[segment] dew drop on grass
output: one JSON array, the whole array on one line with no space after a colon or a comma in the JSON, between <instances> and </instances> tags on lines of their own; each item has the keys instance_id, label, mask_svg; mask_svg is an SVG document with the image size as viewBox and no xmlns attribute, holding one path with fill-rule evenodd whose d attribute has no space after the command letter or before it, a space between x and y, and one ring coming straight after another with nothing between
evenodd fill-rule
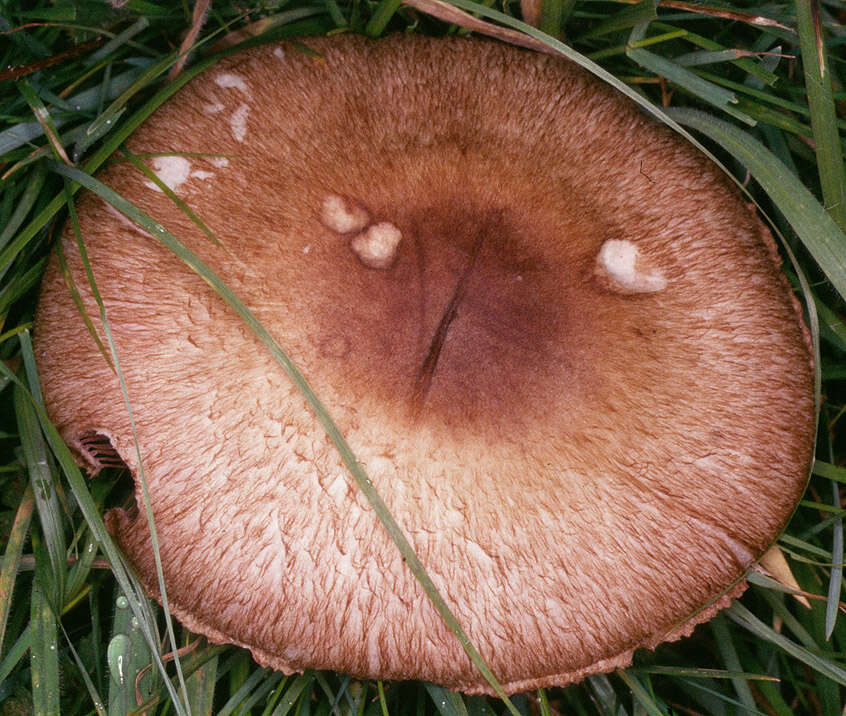
<instances>
[{"instance_id":1,"label":"dew drop on grass","mask_svg":"<svg viewBox=\"0 0 846 716\"><path fill-rule=\"evenodd\" d=\"M107 659L110 671L113 676L120 684L124 684L125 680L123 667L126 657L130 652L132 646L130 638L124 634L116 634L110 641L107 650Z\"/></svg>"},{"instance_id":2,"label":"dew drop on grass","mask_svg":"<svg viewBox=\"0 0 846 716\"><path fill-rule=\"evenodd\" d=\"M121 609L124 609L128 607L128 600L123 594L117 598L116 602L116 606Z\"/></svg>"}]
</instances>

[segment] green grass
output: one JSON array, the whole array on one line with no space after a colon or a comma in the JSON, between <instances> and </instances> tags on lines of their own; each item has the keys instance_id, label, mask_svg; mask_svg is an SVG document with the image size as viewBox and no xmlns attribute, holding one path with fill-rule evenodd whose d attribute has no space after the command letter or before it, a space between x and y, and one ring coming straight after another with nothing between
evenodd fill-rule
<instances>
[{"instance_id":1,"label":"green grass","mask_svg":"<svg viewBox=\"0 0 846 716\"><path fill-rule=\"evenodd\" d=\"M503 714L507 707L493 698L458 696L430 684L363 683L330 672L285 676L257 667L243 650L206 644L174 623L171 639L161 648L162 610L146 598L109 538L100 517L104 507L126 498L126 477L118 470L106 470L89 482L44 416L29 336L38 278L75 184L105 161L139 123L208 60L202 51L230 32L247 28L257 41L347 29L372 35L409 28L438 35L463 31L391 0L368 2L214 3L198 39L202 46L174 83L166 79L191 20L191 6L130 0L119 9L95 0L42 2L0 2L0 166L0 523L5 554L0 569L0 708L6 713L92 712L326 714ZM770 216L796 261L787 271L809 305L809 324L819 344L821 374L818 457L805 498L779 542L801 587L812 596L810 610L799 605L780 585L757 573L750 575L751 588L738 603L687 639L638 656L626 672L592 677L579 685L512 697L512 708L525 714L842 714L846 681L846 627L840 613L843 552L841 483L845 482L846 360L846 253L843 158L846 100L843 88L843 4L766 5L767 23L754 20L763 8L739 2L696 13L683 3L549 2L540 19L546 33L561 27L567 47L519 22L518 6L453 0L453 6L572 54L625 91L671 108L665 119L703 143L742 182L750 175L750 194ZM379 495L367 494L378 509Z\"/></svg>"}]
</instances>

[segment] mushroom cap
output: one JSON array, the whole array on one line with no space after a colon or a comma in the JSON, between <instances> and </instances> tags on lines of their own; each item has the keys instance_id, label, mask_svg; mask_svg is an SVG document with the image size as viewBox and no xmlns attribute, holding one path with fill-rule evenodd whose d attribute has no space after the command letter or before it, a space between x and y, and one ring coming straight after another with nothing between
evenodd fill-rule
<instances>
[{"instance_id":1,"label":"mushroom cap","mask_svg":"<svg viewBox=\"0 0 846 716\"><path fill-rule=\"evenodd\" d=\"M687 634L743 590L743 574L777 537L803 491L814 438L812 367L807 335L770 234L718 169L683 142L571 63L486 41L397 36L378 41L340 36L303 41L320 56L289 44L253 48L223 60L186 86L135 133L129 144L215 234L219 246L129 162L114 162L99 178L156 218L191 248L240 296L296 362L332 415L464 629L508 692L570 682L629 663L634 650ZM255 336L204 282L159 243L95 196L79 202L80 223L128 388L156 523L170 609L192 631L249 648L260 663L285 671L326 668L371 678L428 680L468 692L491 692L406 566L299 392ZM44 281L38 314L36 352L49 413L67 441L94 470L91 436L106 438L136 476L135 443L118 381L87 332L53 259ZM106 521L151 594L158 590L145 515L112 510ZM98 316L69 228L63 250L90 317Z\"/></svg>"}]
</instances>

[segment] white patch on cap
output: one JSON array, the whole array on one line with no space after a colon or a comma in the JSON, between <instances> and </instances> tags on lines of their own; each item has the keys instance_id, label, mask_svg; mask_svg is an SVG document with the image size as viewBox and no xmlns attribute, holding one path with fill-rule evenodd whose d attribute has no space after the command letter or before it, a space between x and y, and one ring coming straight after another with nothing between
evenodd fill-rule
<instances>
[{"instance_id":1,"label":"white patch on cap","mask_svg":"<svg viewBox=\"0 0 846 716\"><path fill-rule=\"evenodd\" d=\"M281 60L285 60L285 54L284 50L280 47L276 47L273 52L274 56L275 56Z\"/></svg>"},{"instance_id":2,"label":"white patch on cap","mask_svg":"<svg viewBox=\"0 0 846 716\"><path fill-rule=\"evenodd\" d=\"M389 268L395 259L398 245L402 238L400 230L389 222L382 222L371 226L364 232L352 239L350 246L362 263L371 268L382 269Z\"/></svg>"},{"instance_id":3,"label":"white patch on cap","mask_svg":"<svg viewBox=\"0 0 846 716\"><path fill-rule=\"evenodd\" d=\"M335 194L330 194L324 200L321 208L320 221L327 228L335 232L342 234L362 231L366 227L370 220L369 214L365 208L357 203Z\"/></svg>"},{"instance_id":4,"label":"white patch on cap","mask_svg":"<svg viewBox=\"0 0 846 716\"><path fill-rule=\"evenodd\" d=\"M249 89L243 78L239 75L232 73L227 73L223 72L216 75L215 79L215 83L223 89L235 88L245 93L249 93Z\"/></svg>"},{"instance_id":5,"label":"white patch on cap","mask_svg":"<svg viewBox=\"0 0 846 716\"><path fill-rule=\"evenodd\" d=\"M215 173L199 169L192 171L190 161L182 156L160 156L152 159L153 171L160 181L176 194L190 178L205 180L212 178ZM153 181L145 181L145 185L159 192L163 191Z\"/></svg>"},{"instance_id":6,"label":"white patch on cap","mask_svg":"<svg viewBox=\"0 0 846 716\"><path fill-rule=\"evenodd\" d=\"M637 246L628 240L611 239L606 241L602 246L597 256L596 270L599 275L607 280L611 288L617 292L629 294L636 293L649 293L663 290L668 282L661 271L645 265Z\"/></svg>"},{"instance_id":7,"label":"white patch on cap","mask_svg":"<svg viewBox=\"0 0 846 716\"><path fill-rule=\"evenodd\" d=\"M229 160L225 157L215 157L211 159L212 165L218 168L223 168L229 166Z\"/></svg>"},{"instance_id":8,"label":"white patch on cap","mask_svg":"<svg viewBox=\"0 0 846 716\"><path fill-rule=\"evenodd\" d=\"M224 105L221 103L210 103L203 106L204 112L208 114L215 114L220 112L224 109Z\"/></svg>"},{"instance_id":9,"label":"white patch on cap","mask_svg":"<svg viewBox=\"0 0 846 716\"><path fill-rule=\"evenodd\" d=\"M187 181L191 173L191 164L189 160L181 156L162 156L153 158L152 163L152 168L157 177L173 192L177 192L182 185ZM148 181L144 183L156 191L162 191L153 181Z\"/></svg>"},{"instance_id":10,"label":"white patch on cap","mask_svg":"<svg viewBox=\"0 0 846 716\"><path fill-rule=\"evenodd\" d=\"M249 113L249 106L246 104L241 104L232 114L230 120L231 131L236 141L243 142L247 133L247 120Z\"/></svg>"}]
</instances>

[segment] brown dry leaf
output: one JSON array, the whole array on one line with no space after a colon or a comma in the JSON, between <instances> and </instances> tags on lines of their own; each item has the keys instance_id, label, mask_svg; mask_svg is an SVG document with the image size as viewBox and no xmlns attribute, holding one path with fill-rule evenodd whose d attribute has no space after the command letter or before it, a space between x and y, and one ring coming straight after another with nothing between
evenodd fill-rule
<instances>
[{"instance_id":1,"label":"brown dry leaf","mask_svg":"<svg viewBox=\"0 0 846 716\"><path fill-rule=\"evenodd\" d=\"M480 19L441 0L404 0L404 4L414 8L449 23L456 24L466 28L504 41L508 43L548 54L557 54L553 49L536 39L517 31L501 27Z\"/></svg>"},{"instance_id":2,"label":"brown dry leaf","mask_svg":"<svg viewBox=\"0 0 846 716\"><path fill-rule=\"evenodd\" d=\"M169 73L169 79L172 81L181 71L188 57L189 52L196 41L203 26L209 9L211 5L211 0L198 0L195 4L192 16L192 24L180 47L180 53L181 57L171 69Z\"/></svg>"},{"instance_id":3,"label":"brown dry leaf","mask_svg":"<svg viewBox=\"0 0 846 716\"><path fill-rule=\"evenodd\" d=\"M759 562L760 567L768 573L773 578L781 584L797 592L793 596L804 606L809 609L811 608L810 602L802 593L803 591L793 574L783 552L778 545L773 545L762 557Z\"/></svg>"},{"instance_id":4,"label":"brown dry leaf","mask_svg":"<svg viewBox=\"0 0 846 716\"><path fill-rule=\"evenodd\" d=\"M542 11L542 0L521 0L521 11L524 22L535 27L539 27Z\"/></svg>"}]
</instances>

